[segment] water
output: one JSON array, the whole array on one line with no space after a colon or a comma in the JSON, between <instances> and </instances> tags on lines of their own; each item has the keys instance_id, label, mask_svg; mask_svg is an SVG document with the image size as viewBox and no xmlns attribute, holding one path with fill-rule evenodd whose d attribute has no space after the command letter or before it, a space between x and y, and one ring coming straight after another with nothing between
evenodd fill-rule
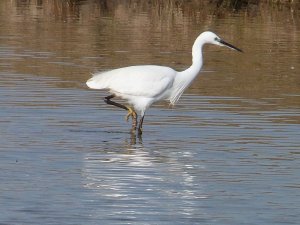
<instances>
[{"instance_id":1,"label":"water","mask_svg":"<svg viewBox=\"0 0 300 225\"><path fill-rule=\"evenodd\" d=\"M254 15L247 11L241 11L236 13L222 12L213 15L210 7L198 10L196 2L180 6L167 3L133 3L81 1L75 4L65 4L54 1L0 1L0 78L0 155L0 224L232 224L298 224L300 203L299 128L299 51L299 10L263 8ZM168 65L180 70L191 64L190 48L198 33L211 28L226 40L243 49L245 54L210 46L205 48L205 63L203 71L175 108L170 108L164 103L157 104L148 111L145 120L143 138L129 134L130 124L124 121L125 112L107 105L101 100L108 93L88 90L84 83L94 71L135 64L155 64Z\"/></svg>"}]
</instances>

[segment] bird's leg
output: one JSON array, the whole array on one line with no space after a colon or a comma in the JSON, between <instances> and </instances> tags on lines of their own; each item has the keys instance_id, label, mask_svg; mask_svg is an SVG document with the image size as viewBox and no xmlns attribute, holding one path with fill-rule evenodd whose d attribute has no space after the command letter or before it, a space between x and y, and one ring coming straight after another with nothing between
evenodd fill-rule
<instances>
[{"instance_id":1,"label":"bird's leg","mask_svg":"<svg viewBox=\"0 0 300 225\"><path fill-rule=\"evenodd\" d=\"M128 112L126 116L125 117L126 121L128 122L129 117L131 116L132 118L132 130L136 130L137 122L137 113L132 108L128 106L127 109L128 107Z\"/></svg>"},{"instance_id":2,"label":"bird's leg","mask_svg":"<svg viewBox=\"0 0 300 225\"><path fill-rule=\"evenodd\" d=\"M143 115L140 120L138 128L138 134L139 136L142 135L142 127L144 119L144 115Z\"/></svg>"},{"instance_id":3,"label":"bird's leg","mask_svg":"<svg viewBox=\"0 0 300 225\"><path fill-rule=\"evenodd\" d=\"M120 108L124 109L128 111L128 113L125 117L125 119L127 122L130 116L132 117L132 129L135 130L136 130L137 122L137 115L135 111L130 107L128 107L110 100L110 99L115 97L115 94L111 94L113 95L110 95L106 97L105 97L104 101L108 104L113 105Z\"/></svg>"},{"instance_id":4,"label":"bird's leg","mask_svg":"<svg viewBox=\"0 0 300 225\"><path fill-rule=\"evenodd\" d=\"M135 111L133 110L135 109L130 108L132 107L127 106L128 112L126 116L125 115L125 119L128 123L128 120L130 116L134 119L135 118L136 120L137 116L137 115Z\"/></svg>"},{"instance_id":5,"label":"bird's leg","mask_svg":"<svg viewBox=\"0 0 300 225\"><path fill-rule=\"evenodd\" d=\"M127 110L130 110L125 106L123 105L110 100L110 99L115 97L115 94L111 94L113 95L110 95L106 97L105 96L104 102L105 100L105 103L116 106L117 107Z\"/></svg>"}]
</instances>

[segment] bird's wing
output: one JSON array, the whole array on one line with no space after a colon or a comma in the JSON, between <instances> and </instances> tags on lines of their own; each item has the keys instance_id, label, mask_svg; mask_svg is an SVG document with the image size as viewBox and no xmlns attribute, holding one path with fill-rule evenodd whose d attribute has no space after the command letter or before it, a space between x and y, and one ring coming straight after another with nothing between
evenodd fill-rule
<instances>
[{"instance_id":1,"label":"bird's wing","mask_svg":"<svg viewBox=\"0 0 300 225\"><path fill-rule=\"evenodd\" d=\"M158 96L165 92L166 90L172 86L176 73L176 71L168 67L146 65L144 66L136 66L126 67L118 69L113 70L99 74L90 79L90 84L94 82L94 88L99 89L108 89L115 93L119 93L121 95L127 95L148 97L150 98ZM89 87L93 86L88 84Z\"/></svg>"}]
</instances>

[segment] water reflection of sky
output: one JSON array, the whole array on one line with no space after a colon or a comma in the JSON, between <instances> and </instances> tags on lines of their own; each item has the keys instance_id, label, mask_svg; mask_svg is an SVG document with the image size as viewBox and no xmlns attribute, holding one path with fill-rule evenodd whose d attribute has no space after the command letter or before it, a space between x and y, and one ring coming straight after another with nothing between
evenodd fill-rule
<instances>
[{"instance_id":1,"label":"water reflection of sky","mask_svg":"<svg viewBox=\"0 0 300 225\"><path fill-rule=\"evenodd\" d=\"M291 120L276 118L295 117L299 113L293 110L265 111L257 111L257 103L250 99L185 95L176 109L169 109L161 105L150 109L145 124L145 135L140 139L130 134L128 125L123 119L125 112L102 107L93 93L82 89L57 87L58 79L50 78L37 79L27 74L1 74L3 81L0 92L5 96L1 102L1 146L5 147L2 151L2 178L1 188L6 199L10 201L9 207L2 207L6 221L11 214L21 219L23 214L15 213L17 209L50 218L55 215L64 221L65 217L59 212L64 208L67 215L74 213L85 213L84 218L93 221L103 220L108 223L123 220L146 222L173 221L180 223L195 223L200 220L209 223L214 220L216 224L225 219L231 223L239 223L246 218L254 223L264 219L270 224L276 221L291 222L297 217L298 201L295 197L299 179L298 166L298 125ZM48 207L43 210L38 209L47 195ZM24 221L40 221L29 216ZM16 199L14 193L22 190ZM257 216L257 211L262 212L261 216ZM246 101L249 107L243 107ZM74 207L68 208L69 202ZM74 222L82 220L74 218ZM14 83L12 87L5 86Z\"/></svg>"},{"instance_id":2,"label":"water reflection of sky","mask_svg":"<svg viewBox=\"0 0 300 225\"><path fill-rule=\"evenodd\" d=\"M32 1L0 1L1 40L0 49L0 154L0 212L0 224L58 224L142 224L298 224L299 218L299 103L299 32L297 28L298 17L291 10L269 11L258 16L248 17L245 11L233 14L209 16L197 11L197 7L164 5L158 11L155 4L151 9L118 3L105 6L91 1L83 1L71 8L57 7L51 8L51 0L38 5ZM201 31L210 27L225 38L245 50L243 55L212 47L205 47L205 64L203 72L174 109L163 103L158 103L148 111L145 119L144 136L140 139L130 134L129 125L124 120L124 112L104 104L102 100L106 93L87 90L83 82L96 70L105 70L127 64L150 63L165 65L183 69L190 64L190 52L194 37Z\"/></svg>"}]
</instances>

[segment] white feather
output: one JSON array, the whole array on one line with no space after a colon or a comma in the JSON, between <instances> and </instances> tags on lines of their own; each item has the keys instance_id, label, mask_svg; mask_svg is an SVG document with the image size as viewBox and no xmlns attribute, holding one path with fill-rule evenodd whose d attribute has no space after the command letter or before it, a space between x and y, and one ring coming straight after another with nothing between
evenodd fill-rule
<instances>
[{"instance_id":1,"label":"white feather","mask_svg":"<svg viewBox=\"0 0 300 225\"><path fill-rule=\"evenodd\" d=\"M222 46L226 45L226 46L239 51L241 50L223 41L215 34L211 32L202 32L195 41L192 49L193 63L186 71L178 72L168 67L149 65L133 66L116 69L101 73L96 74L86 82L87 86L93 89L106 89L118 96L126 100L143 116L145 111L150 107L150 105L157 101L164 100L169 100L171 104L175 104L183 93L189 86L198 74L202 66L203 59L202 58L202 48L204 44L208 43Z\"/></svg>"},{"instance_id":2,"label":"white feather","mask_svg":"<svg viewBox=\"0 0 300 225\"><path fill-rule=\"evenodd\" d=\"M141 96L149 98L154 98L159 96L172 86L174 80L176 75L176 71L168 67L157 66L147 65L142 66L135 66L127 67L116 69L106 72L95 74L92 78L87 81L87 86L93 89L107 89L121 97L124 95Z\"/></svg>"}]
</instances>

